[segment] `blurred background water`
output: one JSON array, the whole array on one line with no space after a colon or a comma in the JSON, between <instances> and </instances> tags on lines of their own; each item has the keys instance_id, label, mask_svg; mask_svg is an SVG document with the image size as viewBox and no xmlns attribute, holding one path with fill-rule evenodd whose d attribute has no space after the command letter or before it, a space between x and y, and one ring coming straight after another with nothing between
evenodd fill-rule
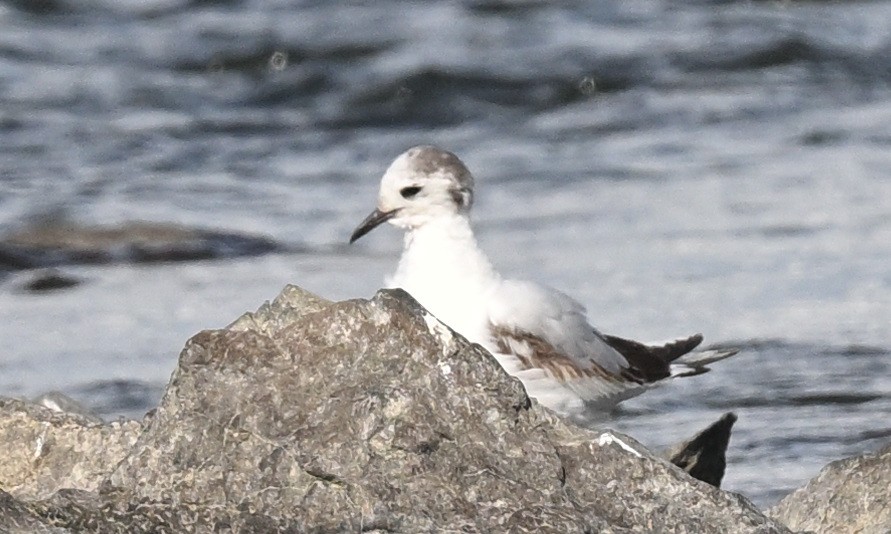
<instances>
[{"instance_id":1,"label":"blurred background water","mask_svg":"<svg viewBox=\"0 0 891 534\"><path fill-rule=\"evenodd\" d=\"M286 0L1 0L0 5L0 242L0 388L0 394L27 397L59 389L105 417L139 417L157 403L186 339L201 329L221 327L293 282L330 299L371 296L395 264L402 242L396 230L378 230L350 249L345 239L374 204L379 177L394 156L415 143L435 143L460 154L479 180L475 218L480 239L502 272L549 283L577 297L604 332L655 341L702 331L708 343L743 346L744 352L700 377L678 381L624 404L611 425L658 449L682 440L731 409L740 416L731 441L725 486L765 506L812 476L828 461L876 448L891 439L891 38L891 2L687 1L652 0L552 2L534 0L394 1L338 3ZM122 226L135 220L269 238L275 246L241 255L214 241L189 261L145 261L112 243L106 256L89 258L23 250L14 236L47 227ZM38 268L51 264L79 285L54 291L29 291Z\"/></svg>"}]
</instances>

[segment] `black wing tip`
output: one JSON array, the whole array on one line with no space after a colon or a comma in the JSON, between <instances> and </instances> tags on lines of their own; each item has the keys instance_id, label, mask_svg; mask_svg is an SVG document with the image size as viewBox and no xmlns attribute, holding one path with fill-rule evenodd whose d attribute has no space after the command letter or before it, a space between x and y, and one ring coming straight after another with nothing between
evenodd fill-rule
<instances>
[{"instance_id":1,"label":"black wing tip","mask_svg":"<svg viewBox=\"0 0 891 534\"><path fill-rule=\"evenodd\" d=\"M704 338L701 332L688 337L669 342L660 347L654 347L654 349L664 349L665 353L663 357L667 364L694 350L703 342Z\"/></svg>"},{"instance_id":2,"label":"black wing tip","mask_svg":"<svg viewBox=\"0 0 891 534\"><path fill-rule=\"evenodd\" d=\"M726 468L726 454L733 426L737 419L735 412L727 412L716 421L701 431L688 441L680 445L675 453L669 456L670 461L687 472L693 477L716 487L720 487Z\"/></svg>"},{"instance_id":3,"label":"black wing tip","mask_svg":"<svg viewBox=\"0 0 891 534\"><path fill-rule=\"evenodd\" d=\"M732 426L738 420L738 416L733 412L727 412L722 416L714 426L719 424Z\"/></svg>"}]
</instances>

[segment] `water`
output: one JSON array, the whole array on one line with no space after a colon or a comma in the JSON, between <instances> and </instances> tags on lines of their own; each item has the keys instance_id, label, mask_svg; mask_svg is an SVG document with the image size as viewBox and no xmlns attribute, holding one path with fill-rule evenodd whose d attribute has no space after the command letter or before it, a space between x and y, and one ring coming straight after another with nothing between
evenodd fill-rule
<instances>
[{"instance_id":1,"label":"water","mask_svg":"<svg viewBox=\"0 0 891 534\"><path fill-rule=\"evenodd\" d=\"M527 1L323 3L290 1L139 0L8 0L0 8L0 236L49 220L114 226L137 219L269 236L282 246L275 254L200 261L147 263L127 261L63 267L64 273L85 281L70 290L36 293L23 290L32 271L0 271L0 393L25 397L58 388L107 417L138 417L157 402L186 339L201 329L221 327L293 282L331 299L371 296L394 263L401 244L394 229L378 230L353 247L344 246L352 229L373 206L378 177L392 158L411 144L436 143L460 154L478 178L477 225L481 241L504 273L543 280L579 298L596 324L609 333L653 341L703 331L708 342L746 348L707 375L670 384L625 404L613 424L657 449L683 439L731 409L738 414L724 486L767 506L815 474L827 461L877 448L891 437L891 40L887 32L891 2L749 2L647 1L559 3Z\"/></svg>"}]
</instances>

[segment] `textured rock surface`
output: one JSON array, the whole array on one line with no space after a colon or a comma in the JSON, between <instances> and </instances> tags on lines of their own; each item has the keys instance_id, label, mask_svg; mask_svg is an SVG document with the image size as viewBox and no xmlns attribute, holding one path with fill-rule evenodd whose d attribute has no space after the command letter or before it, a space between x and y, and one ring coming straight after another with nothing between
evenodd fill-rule
<instances>
[{"instance_id":1,"label":"textured rock surface","mask_svg":"<svg viewBox=\"0 0 891 534\"><path fill-rule=\"evenodd\" d=\"M0 490L0 532L7 534L35 534L54 533L58 534L72 532L68 529L50 526L45 518L41 517L38 512L32 510L30 505L16 499L10 494Z\"/></svg>"},{"instance_id":2,"label":"textured rock surface","mask_svg":"<svg viewBox=\"0 0 891 534\"><path fill-rule=\"evenodd\" d=\"M68 490L62 490L49 499L31 502L16 500L0 490L0 533L50 533L85 532L126 534L137 533L178 533L229 532L248 533L305 532L299 518L275 518L238 510L234 507L223 507L184 503L140 501L128 501L111 494L98 495L94 493Z\"/></svg>"},{"instance_id":3,"label":"textured rock surface","mask_svg":"<svg viewBox=\"0 0 891 534\"><path fill-rule=\"evenodd\" d=\"M135 442L141 430L141 424L132 421L120 423L98 424L92 419L73 414L63 414L32 404L17 400L0 398L0 449L4 450L0 458L0 488L16 497L32 499L47 497L61 487L95 491L108 474L110 468L123 458Z\"/></svg>"},{"instance_id":4,"label":"textured rock surface","mask_svg":"<svg viewBox=\"0 0 891 534\"><path fill-rule=\"evenodd\" d=\"M820 473L805 486L788 495L769 511L770 515L795 530L805 530L820 534L856 533L861 534L891 534L891 444L879 451L830 463Z\"/></svg>"},{"instance_id":5,"label":"textured rock surface","mask_svg":"<svg viewBox=\"0 0 891 534\"><path fill-rule=\"evenodd\" d=\"M289 531L492 532L789 532L757 511L747 500L695 480L623 435L582 429L566 423L530 401L519 382L507 376L489 354L452 333L401 291L383 291L373 299L330 303L295 288L287 288L276 301L240 318L226 330L201 332L188 342L162 401L129 452L109 472L99 490L62 491L48 498L43 490L28 493L46 499L0 503L25 520L41 519L47 525L89 532Z\"/></svg>"}]
</instances>

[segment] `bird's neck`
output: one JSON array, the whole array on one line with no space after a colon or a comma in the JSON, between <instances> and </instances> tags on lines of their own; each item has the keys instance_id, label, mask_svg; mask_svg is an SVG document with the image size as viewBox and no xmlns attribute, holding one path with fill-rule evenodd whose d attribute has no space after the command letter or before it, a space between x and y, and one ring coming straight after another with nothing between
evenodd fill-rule
<instances>
[{"instance_id":1,"label":"bird's neck","mask_svg":"<svg viewBox=\"0 0 891 534\"><path fill-rule=\"evenodd\" d=\"M426 308L444 322L473 341L484 333L475 331L485 322L485 297L494 289L500 278L485 255L478 246L468 218L464 215L456 214L429 221L423 225L406 231L403 252L395 273L388 281L389 287L401 287L410 293Z\"/></svg>"}]
</instances>

